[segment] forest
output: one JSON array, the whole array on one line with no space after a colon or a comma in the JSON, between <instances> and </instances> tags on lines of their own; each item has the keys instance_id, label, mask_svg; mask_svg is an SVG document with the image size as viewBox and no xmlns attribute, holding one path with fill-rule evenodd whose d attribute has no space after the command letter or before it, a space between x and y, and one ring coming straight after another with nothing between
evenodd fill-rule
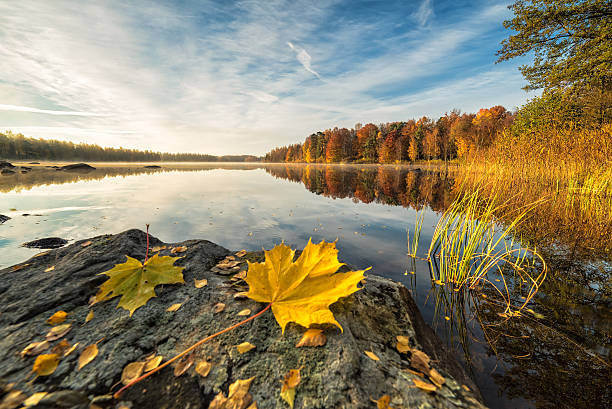
<instances>
[{"instance_id":1,"label":"forest","mask_svg":"<svg viewBox=\"0 0 612 409\"><path fill-rule=\"evenodd\" d=\"M80 160L85 161L132 162L248 162L259 161L258 157L251 155L230 155L218 156L195 153L166 153L147 150L143 151L133 149L102 147L98 145L82 143L78 144L62 141L30 138L20 134L13 134L10 130L0 134L0 158L19 160L31 160L70 161Z\"/></svg>"}]
</instances>

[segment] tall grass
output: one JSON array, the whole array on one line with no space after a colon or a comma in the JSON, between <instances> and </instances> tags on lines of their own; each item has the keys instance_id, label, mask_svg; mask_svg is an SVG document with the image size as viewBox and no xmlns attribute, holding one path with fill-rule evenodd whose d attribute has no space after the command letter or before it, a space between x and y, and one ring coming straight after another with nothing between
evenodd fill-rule
<instances>
[{"instance_id":1,"label":"tall grass","mask_svg":"<svg viewBox=\"0 0 612 409\"><path fill-rule=\"evenodd\" d=\"M408 255L414 259L417 259L417 254L420 238L421 231L425 213L424 211L418 212L418 210L415 214L415 227L413 236L411 241L410 236L410 231L408 228L407 231Z\"/></svg>"}]
</instances>

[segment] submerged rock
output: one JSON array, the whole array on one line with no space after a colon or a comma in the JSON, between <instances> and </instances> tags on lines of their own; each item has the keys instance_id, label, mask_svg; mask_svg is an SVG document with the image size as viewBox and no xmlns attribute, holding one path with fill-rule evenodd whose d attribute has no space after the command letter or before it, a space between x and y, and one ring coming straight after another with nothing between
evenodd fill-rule
<instances>
[{"instance_id":1,"label":"submerged rock","mask_svg":"<svg viewBox=\"0 0 612 409\"><path fill-rule=\"evenodd\" d=\"M4 169L5 168L15 168L15 165L11 164L10 162L4 161L0 161L0 168Z\"/></svg>"},{"instance_id":2,"label":"submerged rock","mask_svg":"<svg viewBox=\"0 0 612 409\"><path fill-rule=\"evenodd\" d=\"M144 167L144 168L151 169L161 169L162 167L158 165L147 165L145 166Z\"/></svg>"},{"instance_id":3,"label":"submerged rock","mask_svg":"<svg viewBox=\"0 0 612 409\"><path fill-rule=\"evenodd\" d=\"M174 376L172 368L165 368L125 392L118 403L107 395L120 380L122 371L128 363L143 360L152 354L162 355L165 361L200 339L243 320L237 313L249 309L254 315L265 305L235 295L247 287L243 281L214 273L211 269L231 252L207 240L192 240L169 245L159 253L169 255L171 247L186 246L176 264L184 267L185 285L165 285L156 287L157 296L130 316L126 310L116 308L118 297L88 307L88 302L107 277L99 274L126 260L126 255L143 260L147 236L140 230L130 230L120 234L100 236L39 255L15 268L1 270L0 292L3 301L0 305L0 384L15 383L12 390L21 390L28 396L41 391L53 393L40 402L41 407L88 408L90 401L103 408L125 406L135 408L207 408L218 392L227 395L229 385L239 379L255 377L249 391L259 409L289 407L280 397L281 380L289 370L300 368L302 380L296 389L295 408L370 408L376 406L371 400L388 394L394 408L483 408L477 389L423 320L407 289L401 284L376 276L368 276L363 289L333 305L332 310L345 331L330 327L325 330L327 345L320 347L294 347L304 331L291 323L283 333L270 312L201 346L192 354L196 363L181 376ZM67 322L73 326L64 338L72 345L79 343L78 350L62 359L54 374L39 377L29 385L25 381L32 369L34 357L19 358L19 353L30 343L43 340L50 327L45 321L59 309L69 313ZM410 357L396 350L397 335L408 337L412 348L419 349L431 357L431 365L446 378L444 385L433 393L416 388L413 380L425 380L409 370ZM81 370L77 370L77 360L82 349L97 342L100 354ZM210 362L213 368L205 378L193 370L202 359ZM256 348L241 355L234 346L249 341ZM244 259L261 260L261 253L248 253ZM193 280L208 279L207 285L196 288ZM157 238L150 237L152 247L164 245ZM177 302L182 305L172 313L166 309ZM380 360L370 359L363 351L372 351ZM85 323L89 311L94 313L93 319Z\"/></svg>"},{"instance_id":4,"label":"submerged rock","mask_svg":"<svg viewBox=\"0 0 612 409\"><path fill-rule=\"evenodd\" d=\"M0 174L5 175L12 175L16 173L14 170L7 168L3 168L0 172Z\"/></svg>"},{"instance_id":5,"label":"submerged rock","mask_svg":"<svg viewBox=\"0 0 612 409\"><path fill-rule=\"evenodd\" d=\"M10 217L0 214L0 224L1 224L11 219Z\"/></svg>"},{"instance_id":6,"label":"submerged rock","mask_svg":"<svg viewBox=\"0 0 612 409\"><path fill-rule=\"evenodd\" d=\"M22 244L22 246L30 248L49 249L55 249L63 246L69 242L64 239L57 237L51 237L49 238L44 238L35 240L28 242ZM21 216L29 216L31 215L26 213Z\"/></svg>"},{"instance_id":7,"label":"submerged rock","mask_svg":"<svg viewBox=\"0 0 612 409\"><path fill-rule=\"evenodd\" d=\"M62 170L77 171L82 171L95 170L96 168L92 166L85 163L75 163L77 164L73 164L65 165L58 168Z\"/></svg>"}]
</instances>

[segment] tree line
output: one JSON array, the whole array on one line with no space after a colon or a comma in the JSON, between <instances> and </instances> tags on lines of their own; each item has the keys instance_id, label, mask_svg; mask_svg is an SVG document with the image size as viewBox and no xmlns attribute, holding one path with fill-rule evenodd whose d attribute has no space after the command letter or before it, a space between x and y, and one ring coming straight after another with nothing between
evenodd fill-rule
<instances>
[{"instance_id":1,"label":"tree line","mask_svg":"<svg viewBox=\"0 0 612 409\"><path fill-rule=\"evenodd\" d=\"M9 130L4 133L0 133L0 158L22 160L29 160L33 159L57 161L73 161L77 160L88 161L105 161L116 162L120 161L131 162L248 162L259 161L258 157L250 155L230 155L218 156L194 153L167 153L133 149L102 147L98 145L81 143L77 144L70 142L25 137L22 133L14 134Z\"/></svg>"}]
</instances>

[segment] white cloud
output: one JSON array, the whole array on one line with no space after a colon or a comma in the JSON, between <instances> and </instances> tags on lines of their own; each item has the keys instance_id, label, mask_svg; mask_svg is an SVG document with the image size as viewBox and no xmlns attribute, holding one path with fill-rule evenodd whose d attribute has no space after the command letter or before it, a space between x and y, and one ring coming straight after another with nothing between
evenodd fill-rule
<instances>
[{"instance_id":1,"label":"white cloud","mask_svg":"<svg viewBox=\"0 0 612 409\"><path fill-rule=\"evenodd\" d=\"M306 50L300 47L296 46L290 42L287 42L290 48L296 53L296 57L299 62L303 65L305 69L313 74L318 78L321 79L321 77L316 71L312 69L311 62L312 58L306 51Z\"/></svg>"},{"instance_id":2,"label":"white cloud","mask_svg":"<svg viewBox=\"0 0 612 409\"><path fill-rule=\"evenodd\" d=\"M53 115L66 116L82 116L99 117L108 116L108 114L103 114L90 112L74 111L51 110L43 109L39 109L31 107L27 107L14 105L0 104L0 110L8 111L36 113Z\"/></svg>"},{"instance_id":3,"label":"white cloud","mask_svg":"<svg viewBox=\"0 0 612 409\"><path fill-rule=\"evenodd\" d=\"M424 0L414 14L415 18L420 25L420 26L424 26L433 15L434 14L433 7L433 0Z\"/></svg>"}]
</instances>

